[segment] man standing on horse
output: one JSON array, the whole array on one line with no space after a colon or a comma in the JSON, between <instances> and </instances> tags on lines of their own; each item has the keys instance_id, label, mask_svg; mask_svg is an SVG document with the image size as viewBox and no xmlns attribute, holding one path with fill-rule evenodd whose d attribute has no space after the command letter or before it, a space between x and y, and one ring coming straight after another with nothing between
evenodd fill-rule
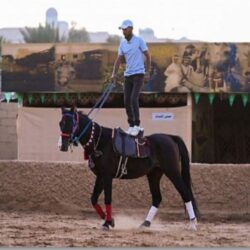
<instances>
[{"instance_id":1,"label":"man standing on horse","mask_svg":"<svg viewBox=\"0 0 250 250\"><path fill-rule=\"evenodd\" d=\"M128 118L129 128L126 133L137 136L139 132L144 130L140 126L139 101L139 95L142 88L144 81L149 81L149 73L151 64L151 60L147 45L143 39L133 34L133 25L132 21L128 20L124 20L119 28L122 29L124 37L120 43L118 51L118 56L115 62L112 75L111 77L114 82L116 77L120 64L125 61L126 65L126 69L124 73L125 78L124 89L124 102ZM146 63L144 66L144 55L146 58Z\"/></svg>"}]
</instances>

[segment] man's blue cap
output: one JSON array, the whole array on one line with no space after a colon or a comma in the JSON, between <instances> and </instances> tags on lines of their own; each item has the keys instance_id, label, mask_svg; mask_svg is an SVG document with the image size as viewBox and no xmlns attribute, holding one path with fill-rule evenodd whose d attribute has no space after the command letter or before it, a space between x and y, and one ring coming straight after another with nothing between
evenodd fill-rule
<instances>
[{"instance_id":1,"label":"man's blue cap","mask_svg":"<svg viewBox=\"0 0 250 250\"><path fill-rule=\"evenodd\" d=\"M119 29L125 29L129 27L133 27L133 24L131 20L124 20L120 26L119 25Z\"/></svg>"}]
</instances>

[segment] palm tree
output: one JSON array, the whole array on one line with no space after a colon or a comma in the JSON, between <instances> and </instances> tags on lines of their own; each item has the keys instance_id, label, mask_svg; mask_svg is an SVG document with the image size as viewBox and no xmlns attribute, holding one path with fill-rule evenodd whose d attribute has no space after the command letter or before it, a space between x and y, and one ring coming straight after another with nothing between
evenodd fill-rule
<instances>
[{"instance_id":1,"label":"palm tree","mask_svg":"<svg viewBox=\"0 0 250 250\"><path fill-rule=\"evenodd\" d=\"M65 40L59 38L59 33L58 28L56 28L47 24L44 26L43 27L40 23L38 28L26 27L25 28L20 30L20 31L24 38L24 41L27 43L53 43L62 42Z\"/></svg>"}]
</instances>

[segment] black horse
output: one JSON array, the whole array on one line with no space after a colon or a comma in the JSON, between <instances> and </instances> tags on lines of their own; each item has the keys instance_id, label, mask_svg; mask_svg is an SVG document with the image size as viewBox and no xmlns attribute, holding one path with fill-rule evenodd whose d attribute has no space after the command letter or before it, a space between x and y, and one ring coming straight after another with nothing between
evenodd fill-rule
<instances>
[{"instance_id":1,"label":"black horse","mask_svg":"<svg viewBox=\"0 0 250 250\"><path fill-rule=\"evenodd\" d=\"M70 144L76 144L78 140L85 150L85 154L89 157L90 168L96 176L95 184L91 198L92 205L101 218L105 220L102 226L105 229L109 229L109 226L114 227L114 220L112 217L112 179L117 177L120 155L114 151L113 146L112 133L112 129L101 126L94 122L86 115L74 108L67 110L62 107L62 118L59 124L60 126L62 143L61 141L60 151L67 151ZM141 226L149 227L153 219L161 202L162 198L160 188L160 179L165 174L171 181L181 196L185 204L189 216L191 228L196 229L196 218L198 215L198 209L192 192L189 159L188 151L182 139L178 136L162 134L153 134L146 137L150 144L151 152L151 156L147 158L128 158L126 167L127 173L120 178L125 179L132 179L147 175L147 177L152 197L152 205L146 218ZM98 203L98 198L103 190L106 209L106 214Z\"/></svg>"}]
</instances>

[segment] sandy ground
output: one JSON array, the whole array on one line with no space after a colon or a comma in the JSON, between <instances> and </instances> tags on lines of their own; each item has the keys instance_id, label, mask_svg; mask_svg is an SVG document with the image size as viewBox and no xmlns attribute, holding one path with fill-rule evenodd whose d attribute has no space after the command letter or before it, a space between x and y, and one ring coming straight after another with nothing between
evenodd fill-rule
<instances>
[{"instance_id":1,"label":"sandy ground","mask_svg":"<svg viewBox=\"0 0 250 250\"><path fill-rule=\"evenodd\" d=\"M47 246L56 247L69 247L73 246L80 247L250 247L250 197L249 193L250 185L250 165L212 165L192 164L191 169L193 180L193 189L202 215L196 232L188 230L188 221L183 209L183 204L179 195L167 178L162 178L161 185L163 200L158 213L150 229L140 230L139 226L143 221L151 204L151 198L146 178L141 178L134 180L115 180L113 187L113 211L116 226L108 232L101 230L102 221L98 219L91 206L90 199L94 181L94 177L86 165L81 163L61 162L54 163L48 162L0 161L0 247L43 247ZM101 195L100 203L103 207L103 195Z\"/></svg>"},{"instance_id":2,"label":"sandy ground","mask_svg":"<svg viewBox=\"0 0 250 250\"><path fill-rule=\"evenodd\" d=\"M82 214L68 215L61 215L41 213L5 212L0 212L1 225L0 230L0 246L11 247L114 247L250 247L250 222L242 222L241 220L229 221L224 218L216 218L216 221L208 220L199 222L197 231L189 231L186 220L179 220L174 215L169 219L167 215L159 214L150 229L141 229L138 227L141 223L143 219L143 212L139 215L129 214L133 211L124 211L115 215L115 228L108 231L104 231L100 229L101 221L91 211L83 211Z\"/></svg>"}]
</instances>

